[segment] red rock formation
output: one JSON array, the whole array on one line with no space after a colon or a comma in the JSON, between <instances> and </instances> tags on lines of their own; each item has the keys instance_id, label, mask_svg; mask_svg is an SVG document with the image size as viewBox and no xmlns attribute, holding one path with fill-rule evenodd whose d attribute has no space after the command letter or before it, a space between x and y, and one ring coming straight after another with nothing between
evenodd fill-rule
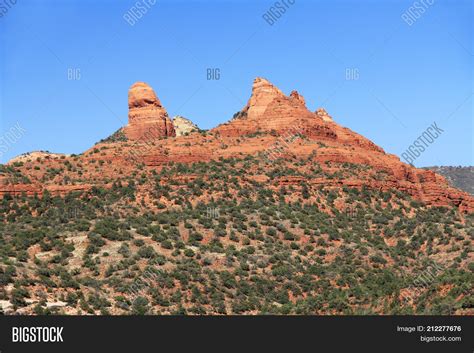
<instances>
[{"instance_id":1,"label":"red rock formation","mask_svg":"<svg viewBox=\"0 0 474 353\"><path fill-rule=\"evenodd\" d=\"M313 113L309 111L305 105L305 100L298 92L293 91L288 98L281 91L268 81L262 78L256 78L253 85L252 94L247 104L239 114L231 121L221 125L210 131L218 133L222 136L234 137L262 132L273 132L277 134L286 136L301 135L322 141L333 141L337 140L342 144L353 144L376 151L383 152L383 150L364 137L334 123L327 113L323 109Z\"/></svg>"},{"instance_id":2,"label":"red rock formation","mask_svg":"<svg viewBox=\"0 0 474 353\"><path fill-rule=\"evenodd\" d=\"M325 121L328 122L332 122L333 120L331 116L327 113L325 109L321 108L320 108L316 110L315 114L320 117Z\"/></svg>"},{"instance_id":3,"label":"red rock formation","mask_svg":"<svg viewBox=\"0 0 474 353\"><path fill-rule=\"evenodd\" d=\"M289 97L285 96L278 88L265 79L261 78L256 78L253 85L252 94L247 104L243 109L234 119L227 123L219 126L211 131L216 132L223 136L238 136L251 134L259 132L273 132L280 133L287 132L296 134L309 125L308 123L316 118L314 114L307 110L304 103L304 98L295 92Z\"/></svg>"},{"instance_id":4,"label":"red rock formation","mask_svg":"<svg viewBox=\"0 0 474 353\"><path fill-rule=\"evenodd\" d=\"M123 129L129 140L153 140L162 137L175 136L174 127L160 101L151 87L145 83L138 82L131 86L128 96L129 114L129 124Z\"/></svg>"},{"instance_id":5,"label":"red rock formation","mask_svg":"<svg viewBox=\"0 0 474 353\"><path fill-rule=\"evenodd\" d=\"M308 158L330 173L334 173L345 164L358 166L351 178L315 178L305 181L311 185L338 188L345 186L360 188L364 186L379 190L396 189L430 205L456 207L463 212L474 212L474 199L471 195L451 187L444 178L430 171L418 169L404 163L396 156L389 154L366 138L334 122L323 108L313 113L306 108L304 98L295 90L288 96L266 80L257 78L254 82L251 96L247 104L237 116L230 121L211 130L206 135L197 133L175 137L175 130L165 110L151 88L142 82L132 86L129 93L129 123L124 129L127 136L133 143L121 141L99 143L80 156L37 160L28 158L23 165L16 167L19 172L30 180L32 184L12 184L13 178L0 175L0 196L8 193L18 195L24 192L31 195L45 189L62 196L69 191L87 190L93 185L107 187L112 181L127 177L137 170L137 165L142 163L148 171L155 170L171 162L191 163L216 159L261 154L278 158ZM62 183L68 170L52 179L43 177L48 169L64 169L66 161L82 171L81 175L71 175L72 185ZM291 179L276 181L282 184L299 184L302 180ZM159 137L174 137L151 143L147 140ZM99 168L97 161L103 162Z\"/></svg>"},{"instance_id":6,"label":"red rock formation","mask_svg":"<svg viewBox=\"0 0 474 353\"><path fill-rule=\"evenodd\" d=\"M298 101L302 104L302 106L306 107L306 105L304 97L301 95L295 90L294 90L290 93L290 97Z\"/></svg>"}]
</instances>

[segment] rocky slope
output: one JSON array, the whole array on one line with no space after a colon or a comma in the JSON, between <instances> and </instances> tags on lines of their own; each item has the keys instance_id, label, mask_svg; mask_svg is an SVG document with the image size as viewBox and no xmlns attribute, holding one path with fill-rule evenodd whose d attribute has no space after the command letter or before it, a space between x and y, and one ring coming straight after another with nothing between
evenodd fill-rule
<instances>
[{"instance_id":1,"label":"rocky slope","mask_svg":"<svg viewBox=\"0 0 474 353\"><path fill-rule=\"evenodd\" d=\"M70 191L89 190L93 185L106 187L114 181L127 177L144 167L147 172L161 169L170 162L181 163L204 162L232 157L241 157L246 155L259 156L267 160L307 158L327 172L334 173L347 164L365 166L363 170L349 178L311 178L301 177L278 180L274 187L305 182L313 188L319 187L340 188L344 186L360 188L364 186L377 190L399 190L428 205L456 207L463 212L474 212L474 197L450 186L443 177L429 170L417 169L400 161L398 157L386 153L368 139L338 124L322 109L312 112L307 109L304 98L294 90L289 97L263 77L254 80L251 96L246 106L229 121L205 133L195 133L188 136L176 136L176 129L152 88L144 83L135 83L129 90L129 123L124 129L126 141L119 139L105 140L82 154L61 159L44 159L12 164L0 174L0 195L10 194L19 195L24 192L28 195L39 194L44 190L64 195Z\"/></svg>"},{"instance_id":2,"label":"rocky slope","mask_svg":"<svg viewBox=\"0 0 474 353\"><path fill-rule=\"evenodd\" d=\"M144 83L132 85L129 96L129 124L80 155L61 155L41 154L13 160L0 168L0 314L72 314L109 315L147 314L244 315L258 314L341 315L394 314L472 315L472 284L474 280L473 246L474 226L473 197L448 185L445 178L431 171L413 168L356 133L341 126L322 109L312 113L306 108L304 98L294 90L288 97L267 80L256 78L248 104L230 121L206 132L201 130L182 135L179 123L174 126L152 89Z\"/></svg>"},{"instance_id":3,"label":"rocky slope","mask_svg":"<svg viewBox=\"0 0 474 353\"><path fill-rule=\"evenodd\" d=\"M176 134L176 136L181 136L189 134L189 133L199 131L199 129L197 125L192 122L192 121L181 116L175 116L172 121Z\"/></svg>"},{"instance_id":4,"label":"rocky slope","mask_svg":"<svg viewBox=\"0 0 474 353\"><path fill-rule=\"evenodd\" d=\"M343 315L392 314L473 315L472 303L474 214L464 215L451 208L428 207L397 190L384 192L364 187L327 188L325 180L370 177L368 166L347 164L332 170L320 168L310 157L272 160L246 154L240 158L224 158L208 162L174 163L148 172L144 166L123 179L119 171L111 187L92 187L89 191L56 198L46 191L42 198L6 197L0 202L0 307L7 314L37 314L122 315L135 314L250 315L254 314ZM306 183L309 178L322 182L317 186Z\"/></svg>"}]
</instances>

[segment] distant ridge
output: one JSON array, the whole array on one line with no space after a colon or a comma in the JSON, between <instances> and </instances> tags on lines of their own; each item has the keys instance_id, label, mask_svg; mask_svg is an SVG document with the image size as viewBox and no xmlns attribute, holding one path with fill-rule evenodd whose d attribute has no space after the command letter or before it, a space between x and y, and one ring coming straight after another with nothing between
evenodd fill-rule
<instances>
[{"instance_id":1,"label":"distant ridge","mask_svg":"<svg viewBox=\"0 0 474 353\"><path fill-rule=\"evenodd\" d=\"M460 167L462 166L434 166L432 167L427 167L422 169L431 170L445 177L452 186L467 192L474 196L474 166Z\"/></svg>"}]
</instances>

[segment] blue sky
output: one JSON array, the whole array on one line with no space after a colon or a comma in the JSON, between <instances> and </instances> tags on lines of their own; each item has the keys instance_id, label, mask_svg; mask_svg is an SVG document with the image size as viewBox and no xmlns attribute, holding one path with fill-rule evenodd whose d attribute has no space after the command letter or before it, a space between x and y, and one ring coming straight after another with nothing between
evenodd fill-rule
<instances>
[{"instance_id":1,"label":"blue sky","mask_svg":"<svg viewBox=\"0 0 474 353\"><path fill-rule=\"evenodd\" d=\"M33 150L48 150L53 152L80 153L127 123L127 90L135 81L145 81L152 86L171 116L179 114L189 118L203 128L210 128L229 119L244 106L250 94L253 79L258 76L266 77L286 93L296 88L304 97L310 110L323 106L337 122L367 137L390 153L401 155L434 120L445 132L413 163L417 166L438 165L473 165L473 1L433 0L418 1L419 6L425 3L424 13L410 27L401 17L415 2L400 0L322 1L298 0L271 26L261 17L276 1L156 1L132 27L122 18L137 1L87 0L20 0L0 17L0 137L18 123L26 132L1 155L1 163L21 153ZM220 81L206 80L207 68L220 68ZM68 70L80 69L80 80L68 80ZM346 72L355 73L354 80L346 80ZM1 5L12 0L0 0Z\"/></svg>"}]
</instances>

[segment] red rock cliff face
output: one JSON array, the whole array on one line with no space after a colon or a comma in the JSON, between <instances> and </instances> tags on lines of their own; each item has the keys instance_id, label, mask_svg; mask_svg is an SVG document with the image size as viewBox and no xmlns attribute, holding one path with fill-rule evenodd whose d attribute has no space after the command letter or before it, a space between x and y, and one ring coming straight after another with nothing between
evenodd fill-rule
<instances>
[{"instance_id":1,"label":"red rock cliff face","mask_svg":"<svg viewBox=\"0 0 474 353\"><path fill-rule=\"evenodd\" d=\"M273 131L279 133L295 131L302 128L306 120L311 120L317 117L306 109L303 97L295 92L289 97L285 96L278 88L265 79L261 78L256 78L253 85L252 94L246 106L238 114L234 119L227 123L223 124L212 130L223 136L228 136L232 137L261 132Z\"/></svg>"},{"instance_id":2,"label":"red rock cliff face","mask_svg":"<svg viewBox=\"0 0 474 353\"><path fill-rule=\"evenodd\" d=\"M160 101L151 87L145 83L138 82L131 86L128 96L129 114L129 123L124 129L126 136L131 140L152 140L162 137L175 136L175 131L173 125Z\"/></svg>"},{"instance_id":3,"label":"red rock cliff face","mask_svg":"<svg viewBox=\"0 0 474 353\"><path fill-rule=\"evenodd\" d=\"M315 113L308 110L305 104L305 99L296 91L292 91L289 97L264 78L256 78L253 83L252 94L247 104L239 114L229 122L218 126L211 131L227 137L234 137L262 132L274 132L279 135L296 135L300 134L310 138L322 141L336 141L341 144L352 144L383 153L383 150L364 137L334 123L324 109L320 109Z\"/></svg>"}]
</instances>

